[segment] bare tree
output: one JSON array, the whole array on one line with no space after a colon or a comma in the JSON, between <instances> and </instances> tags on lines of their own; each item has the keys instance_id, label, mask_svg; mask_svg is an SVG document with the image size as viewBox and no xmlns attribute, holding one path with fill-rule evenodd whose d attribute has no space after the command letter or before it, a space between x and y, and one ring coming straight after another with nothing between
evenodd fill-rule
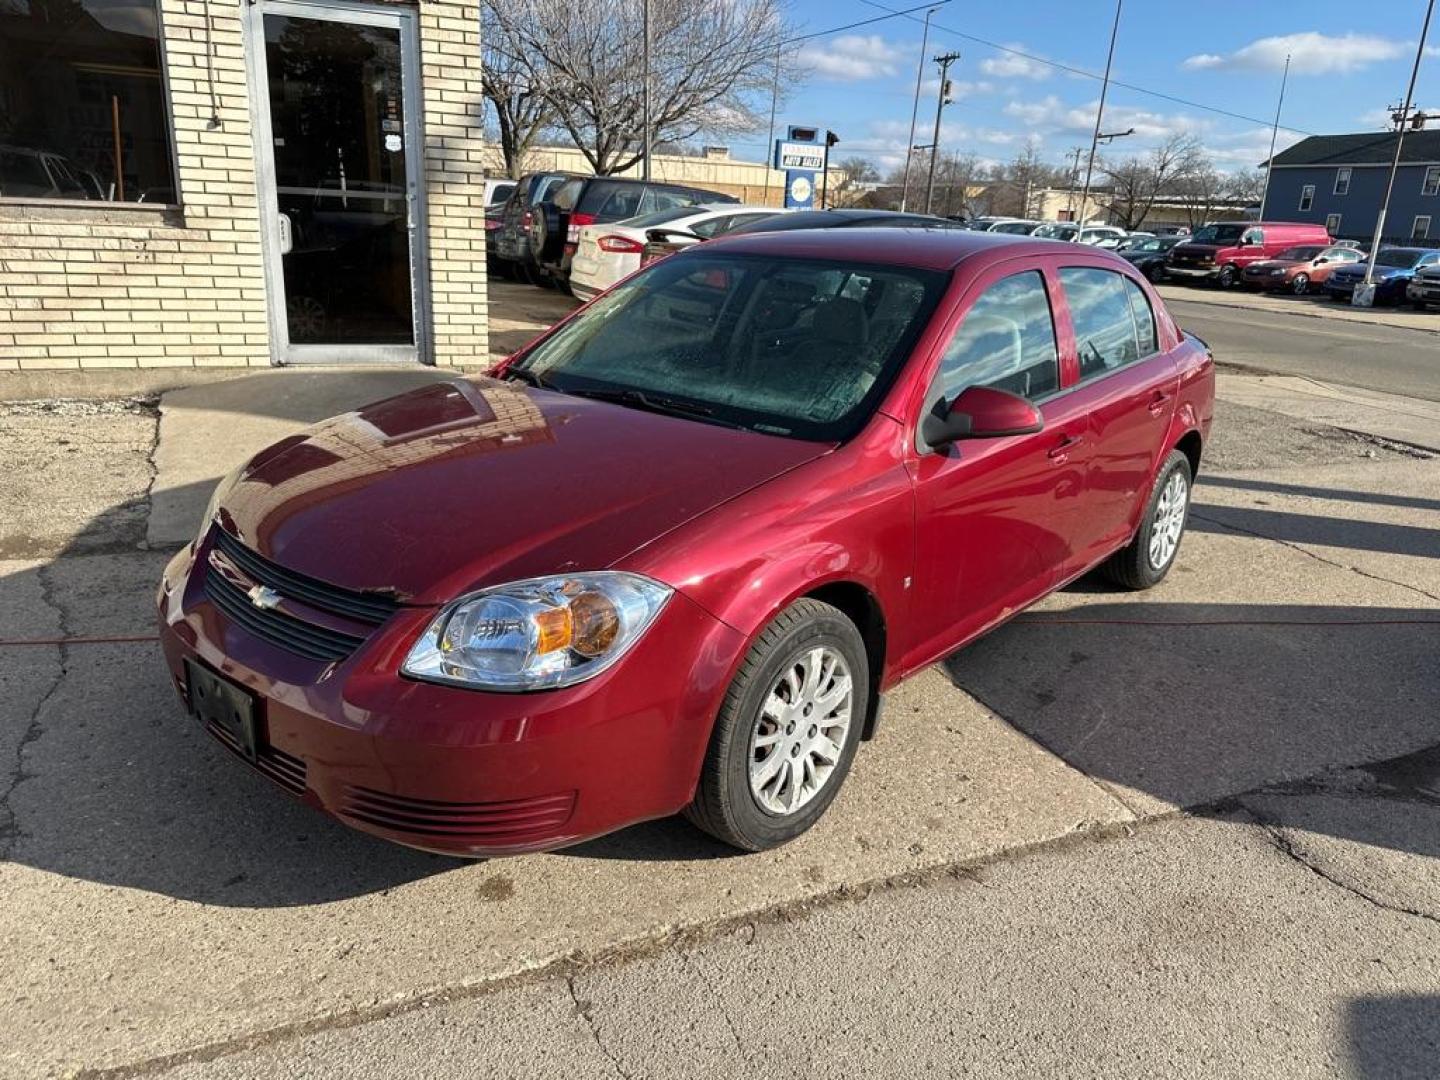
<instances>
[{"instance_id":1,"label":"bare tree","mask_svg":"<svg viewBox=\"0 0 1440 1080\"><path fill-rule=\"evenodd\" d=\"M493 47L526 68L554 111L555 122L568 133L597 174L612 174L632 166L644 153L642 0L504 0L491 2ZM683 141L701 132L724 133L756 129L762 121L754 105L763 94L766 107L788 34L779 0L649 0L652 141Z\"/></svg>"},{"instance_id":2,"label":"bare tree","mask_svg":"<svg viewBox=\"0 0 1440 1080\"><path fill-rule=\"evenodd\" d=\"M1204 159L1199 140L1192 135L1175 134L1147 154L1112 163L1102 161L1101 168L1110 189L1108 197L1101 196L1116 223L1126 229L1138 229L1149 213L1157 197L1172 191L1183 178L1203 166Z\"/></svg>"},{"instance_id":3,"label":"bare tree","mask_svg":"<svg viewBox=\"0 0 1440 1080\"><path fill-rule=\"evenodd\" d=\"M864 157L850 156L833 164L827 200L833 206L856 206L868 194L872 184L880 179L880 173L873 163Z\"/></svg>"},{"instance_id":4,"label":"bare tree","mask_svg":"<svg viewBox=\"0 0 1440 1080\"><path fill-rule=\"evenodd\" d=\"M511 9L516 7L516 0L484 0L482 11L482 92L496 114L499 141L506 171L511 178L518 179L523 173L525 156L540 135L554 123L554 113L543 82L544 75L513 49L517 42L504 29L516 19Z\"/></svg>"}]
</instances>

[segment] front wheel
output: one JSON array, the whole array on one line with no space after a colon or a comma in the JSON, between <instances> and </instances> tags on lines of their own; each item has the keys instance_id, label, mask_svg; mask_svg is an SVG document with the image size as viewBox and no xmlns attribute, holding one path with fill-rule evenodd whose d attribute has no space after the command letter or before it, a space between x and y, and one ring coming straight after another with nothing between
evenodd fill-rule
<instances>
[{"instance_id":1,"label":"front wheel","mask_svg":"<svg viewBox=\"0 0 1440 1080\"><path fill-rule=\"evenodd\" d=\"M1110 580L1129 589L1142 590L1158 584L1166 575L1175 559L1188 517L1192 476L1188 458L1180 450L1172 450L1163 463L1153 487L1139 529L1129 545L1117 552L1103 565L1102 570Z\"/></svg>"},{"instance_id":2,"label":"front wheel","mask_svg":"<svg viewBox=\"0 0 1440 1080\"><path fill-rule=\"evenodd\" d=\"M1152 284L1158 284L1163 282L1167 276L1164 265L1160 263L1154 263L1145 269L1145 275Z\"/></svg>"},{"instance_id":3,"label":"front wheel","mask_svg":"<svg viewBox=\"0 0 1440 1080\"><path fill-rule=\"evenodd\" d=\"M1232 265L1226 265L1220 271L1216 280L1217 285L1223 289L1229 289L1234 287L1239 281L1239 275L1237 269Z\"/></svg>"},{"instance_id":4,"label":"front wheel","mask_svg":"<svg viewBox=\"0 0 1440 1080\"><path fill-rule=\"evenodd\" d=\"M838 793L856 752L868 704L869 674L865 646L855 625L835 607L807 597L790 605L767 626L750 650L727 693L715 723L694 799L685 812L691 822L724 842L748 852L776 847L805 832L820 818Z\"/></svg>"},{"instance_id":5,"label":"front wheel","mask_svg":"<svg viewBox=\"0 0 1440 1080\"><path fill-rule=\"evenodd\" d=\"M1291 279L1290 290L1294 295L1301 296L1306 295L1309 289L1310 281L1308 275L1301 273Z\"/></svg>"}]
</instances>

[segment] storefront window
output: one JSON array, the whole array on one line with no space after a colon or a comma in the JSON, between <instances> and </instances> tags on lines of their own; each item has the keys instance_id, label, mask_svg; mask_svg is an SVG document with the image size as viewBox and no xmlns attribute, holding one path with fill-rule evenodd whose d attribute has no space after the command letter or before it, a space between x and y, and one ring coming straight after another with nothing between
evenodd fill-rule
<instances>
[{"instance_id":1,"label":"storefront window","mask_svg":"<svg viewBox=\"0 0 1440 1080\"><path fill-rule=\"evenodd\" d=\"M160 56L156 0L0 0L0 197L176 203Z\"/></svg>"}]
</instances>

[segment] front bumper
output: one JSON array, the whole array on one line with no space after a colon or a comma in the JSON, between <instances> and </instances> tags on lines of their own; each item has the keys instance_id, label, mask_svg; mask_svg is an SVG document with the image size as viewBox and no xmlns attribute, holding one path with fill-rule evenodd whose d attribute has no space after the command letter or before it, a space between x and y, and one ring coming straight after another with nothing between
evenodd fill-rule
<instances>
[{"instance_id":1,"label":"front bumper","mask_svg":"<svg viewBox=\"0 0 1440 1080\"><path fill-rule=\"evenodd\" d=\"M1440 304L1440 281L1421 281L1412 279L1406 286L1405 295L1407 299L1413 302L1419 302Z\"/></svg>"},{"instance_id":2,"label":"front bumper","mask_svg":"<svg viewBox=\"0 0 1440 1080\"><path fill-rule=\"evenodd\" d=\"M249 763L293 795L352 827L406 845L449 855L492 856L565 846L683 808L691 800L714 716L745 645L741 636L677 592L650 629L619 664L587 681L565 689L527 693L489 693L420 682L399 676L399 665L435 609L402 606L352 654L337 662L306 659L258 637L227 616L207 598L208 543L185 548L166 567L158 597L161 647L175 687L189 710L186 660L208 668L254 695L260 748ZM209 731L238 755L241 747L213 727Z\"/></svg>"},{"instance_id":3,"label":"front bumper","mask_svg":"<svg viewBox=\"0 0 1440 1080\"><path fill-rule=\"evenodd\" d=\"M1214 280L1218 275L1218 269L1214 267L1204 267L1182 266L1170 264L1166 264L1166 273L1175 277L1186 280Z\"/></svg>"}]
</instances>

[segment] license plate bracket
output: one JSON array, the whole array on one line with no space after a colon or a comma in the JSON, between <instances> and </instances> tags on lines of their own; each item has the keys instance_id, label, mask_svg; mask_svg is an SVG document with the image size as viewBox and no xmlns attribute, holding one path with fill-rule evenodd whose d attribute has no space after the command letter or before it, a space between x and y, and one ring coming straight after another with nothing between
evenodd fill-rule
<instances>
[{"instance_id":1,"label":"license plate bracket","mask_svg":"<svg viewBox=\"0 0 1440 1080\"><path fill-rule=\"evenodd\" d=\"M220 675L187 659L185 663L191 711L204 725L212 725L233 739L241 754L254 764L264 744L260 729L256 699L250 692Z\"/></svg>"}]
</instances>

